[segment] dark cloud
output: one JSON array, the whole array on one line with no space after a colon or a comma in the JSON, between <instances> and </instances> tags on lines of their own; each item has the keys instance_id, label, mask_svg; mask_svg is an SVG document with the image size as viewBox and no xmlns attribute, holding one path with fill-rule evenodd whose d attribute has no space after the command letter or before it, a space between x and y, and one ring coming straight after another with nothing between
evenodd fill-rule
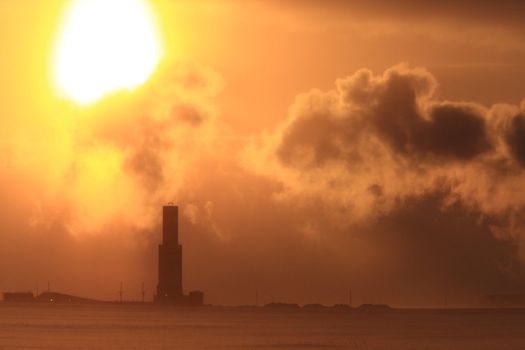
<instances>
[{"instance_id":1,"label":"dark cloud","mask_svg":"<svg viewBox=\"0 0 525 350\"><path fill-rule=\"evenodd\" d=\"M172 116L176 121L185 122L193 126L197 126L204 122L206 118L206 114L198 109L197 106L189 104L182 104L173 106L172 111Z\"/></svg>"},{"instance_id":2,"label":"dark cloud","mask_svg":"<svg viewBox=\"0 0 525 350\"><path fill-rule=\"evenodd\" d=\"M511 124L509 130L507 130L506 141L512 153L517 160L525 167L525 116L522 114L518 114L512 118Z\"/></svg>"},{"instance_id":3,"label":"dark cloud","mask_svg":"<svg viewBox=\"0 0 525 350\"><path fill-rule=\"evenodd\" d=\"M352 140L353 132L344 127L344 122L333 117L326 112L316 112L308 114L288 127L277 152L282 161L289 164L299 164L304 163L300 158L305 156L305 150L311 158L308 162L310 164L319 165L330 159L340 159L344 157L350 158L342 148L345 142ZM340 140L343 144L339 145Z\"/></svg>"},{"instance_id":4,"label":"dark cloud","mask_svg":"<svg viewBox=\"0 0 525 350\"><path fill-rule=\"evenodd\" d=\"M432 120L427 127L427 131L422 133L423 140L420 141L427 149L432 150L437 154L445 156L456 157L465 160L470 159L478 155L491 150L491 145L487 134L484 116L484 111L478 107L465 104L444 104L433 107L430 113Z\"/></svg>"},{"instance_id":5,"label":"dark cloud","mask_svg":"<svg viewBox=\"0 0 525 350\"><path fill-rule=\"evenodd\" d=\"M155 192L164 180L162 161L155 150L141 149L130 155L126 161L125 165L125 169L140 177L141 183L148 192Z\"/></svg>"},{"instance_id":6,"label":"dark cloud","mask_svg":"<svg viewBox=\"0 0 525 350\"><path fill-rule=\"evenodd\" d=\"M492 146L486 128L486 109L473 103L456 103L438 102L433 99L433 92L436 87L435 79L427 72L420 70L409 70L399 67L387 71L383 77L373 77L369 71L362 71L349 78L338 81L337 89L328 93L314 92L301 98L297 103L291 120L283 131L277 150L278 157L287 165L319 165L331 160L345 160L349 163L354 163L367 156L360 151L360 144L372 138L389 147L401 156L425 161L434 160L457 160L466 161L492 150Z\"/></svg>"},{"instance_id":7,"label":"dark cloud","mask_svg":"<svg viewBox=\"0 0 525 350\"><path fill-rule=\"evenodd\" d=\"M485 127L484 111L482 107L463 103L430 105L431 100L429 94L435 89L435 83L432 77L424 73L419 76L413 73L393 70L387 73L383 86L378 88L377 107L372 105L365 118L369 119L374 128L380 132L380 137L386 139L394 149L407 155L418 154L467 160L491 149Z\"/></svg>"},{"instance_id":8,"label":"dark cloud","mask_svg":"<svg viewBox=\"0 0 525 350\"><path fill-rule=\"evenodd\" d=\"M523 172L524 159L525 119L520 111L522 107L500 104L488 108L476 102L455 102L439 100L436 96L437 82L427 70L396 66L377 76L364 69L349 77L337 80L335 89L325 91L313 90L297 97L289 117L266 141L265 146L261 148L263 164L258 166L261 172L283 183L281 197L291 201L318 200L326 205L326 213L333 221L348 225L357 222L369 222L404 207L406 201L436 193L443 193L441 205L445 207L458 203L466 210L478 214L482 217L498 218L501 222L490 229L494 235L520 242L522 235L522 221L514 219L525 213L525 198L518 189L525 184ZM519 254L523 255L523 247L517 243Z\"/></svg>"}]
</instances>

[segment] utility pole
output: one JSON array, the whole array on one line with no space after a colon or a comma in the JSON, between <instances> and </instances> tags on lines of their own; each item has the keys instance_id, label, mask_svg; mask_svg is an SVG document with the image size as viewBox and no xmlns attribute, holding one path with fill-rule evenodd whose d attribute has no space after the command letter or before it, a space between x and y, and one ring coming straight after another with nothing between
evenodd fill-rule
<instances>
[{"instance_id":1,"label":"utility pole","mask_svg":"<svg viewBox=\"0 0 525 350\"><path fill-rule=\"evenodd\" d=\"M48 280L47 285L47 292L50 293L50 283Z\"/></svg>"},{"instance_id":2,"label":"utility pole","mask_svg":"<svg viewBox=\"0 0 525 350\"><path fill-rule=\"evenodd\" d=\"M120 282L119 298L119 300L122 304L123 298L123 282Z\"/></svg>"},{"instance_id":3,"label":"utility pole","mask_svg":"<svg viewBox=\"0 0 525 350\"><path fill-rule=\"evenodd\" d=\"M145 289L144 282L142 282L142 303L146 302L145 301Z\"/></svg>"},{"instance_id":4,"label":"utility pole","mask_svg":"<svg viewBox=\"0 0 525 350\"><path fill-rule=\"evenodd\" d=\"M352 292L351 288L349 288L348 297L348 304L351 309L352 307Z\"/></svg>"},{"instance_id":5,"label":"utility pole","mask_svg":"<svg viewBox=\"0 0 525 350\"><path fill-rule=\"evenodd\" d=\"M258 292L256 289L255 298L255 305L257 306L259 305L258 298Z\"/></svg>"}]
</instances>

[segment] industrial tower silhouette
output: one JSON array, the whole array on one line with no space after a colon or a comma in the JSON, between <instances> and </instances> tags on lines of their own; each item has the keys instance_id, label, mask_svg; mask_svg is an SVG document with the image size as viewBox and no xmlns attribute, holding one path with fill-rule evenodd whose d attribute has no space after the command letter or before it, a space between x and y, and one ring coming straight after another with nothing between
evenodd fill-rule
<instances>
[{"instance_id":1,"label":"industrial tower silhouette","mask_svg":"<svg viewBox=\"0 0 525 350\"><path fill-rule=\"evenodd\" d=\"M179 243L178 216L178 207L170 203L163 207L162 220L163 220L162 231L162 242L159 246L158 275L158 280L157 293L154 298L155 302L159 303L181 305L202 305L203 301L203 293L199 291L191 291L188 296L183 294L182 281L182 247Z\"/></svg>"}]
</instances>

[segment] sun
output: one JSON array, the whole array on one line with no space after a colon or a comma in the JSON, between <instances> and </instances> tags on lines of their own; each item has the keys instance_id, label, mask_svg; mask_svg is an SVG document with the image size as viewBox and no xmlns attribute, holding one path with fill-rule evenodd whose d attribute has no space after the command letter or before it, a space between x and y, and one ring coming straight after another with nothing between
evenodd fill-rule
<instances>
[{"instance_id":1,"label":"sun","mask_svg":"<svg viewBox=\"0 0 525 350\"><path fill-rule=\"evenodd\" d=\"M53 58L53 73L55 86L60 94L72 99L80 104L89 104L95 102L107 94L119 90L130 90L144 83L156 68L162 56L162 46L155 18L149 5L143 0L73 0L67 9L58 35Z\"/></svg>"}]
</instances>

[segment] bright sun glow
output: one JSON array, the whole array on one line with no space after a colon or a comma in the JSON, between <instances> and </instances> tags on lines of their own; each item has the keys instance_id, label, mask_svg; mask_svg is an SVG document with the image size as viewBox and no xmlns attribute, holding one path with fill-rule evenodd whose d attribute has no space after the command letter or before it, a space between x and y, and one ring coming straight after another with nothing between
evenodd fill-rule
<instances>
[{"instance_id":1,"label":"bright sun glow","mask_svg":"<svg viewBox=\"0 0 525 350\"><path fill-rule=\"evenodd\" d=\"M145 0L73 0L66 14L58 39L53 62L54 77L57 88L63 94L82 104L93 103L110 92L137 87L146 81L157 65L162 55L162 48L153 13Z\"/></svg>"}]
</instances>

